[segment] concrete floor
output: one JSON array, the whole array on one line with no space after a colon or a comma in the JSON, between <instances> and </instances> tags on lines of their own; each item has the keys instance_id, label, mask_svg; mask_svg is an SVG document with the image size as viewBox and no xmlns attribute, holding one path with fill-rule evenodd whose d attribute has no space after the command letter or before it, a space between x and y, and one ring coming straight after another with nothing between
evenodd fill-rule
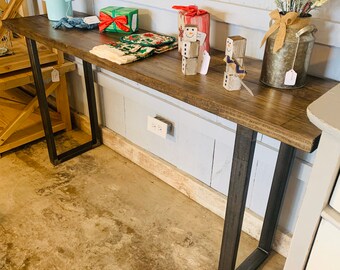
<instances>
[{"instance_id":1,"label":"concrete floor","mask_svg":"<svg viewBox=\"0 0 340 270\"><path fill-rule=\"evenodd\" d=\"M207 270L217 269L223 220L131 162L104 146L99 147L56 167L52 166L48 159L45 142L39 142L5 155L0 160L0 269L61 269L164 270L198 269ZM240 260L249 254L256 245L256 241L243 233L241 244ZM70 133L59 136L59 145L63 148L76 144L79 139L78 133ZM284 258L275 253L262 269L283 269Z\"/></svg>"}]
</instances>

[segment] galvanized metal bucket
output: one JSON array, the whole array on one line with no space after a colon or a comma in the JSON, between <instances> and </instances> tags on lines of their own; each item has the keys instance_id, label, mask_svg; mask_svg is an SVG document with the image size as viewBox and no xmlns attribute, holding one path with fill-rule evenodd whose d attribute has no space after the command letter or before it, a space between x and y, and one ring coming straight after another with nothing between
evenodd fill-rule
<instances>
[{"instance_id":1,"label":"galvanized metal bucket","mask_svg":"<svg viewBox=\"0 0 340 270\"><path fill-rule=\"evenodd\" d=\"M287 27L286 35L283 47L274 54L273 49L275 40L278 30L269 36L266 42L266 44L260 80L264 84L275 88L288 89L300 88L304 86L306 82L308 69L315 39L313 34L316 30L315 25L308 25L299 30ZM286 73L292 69L297 73L296 81L294 85L286 85L285 82Z\"/></svg>"}]
</instances>

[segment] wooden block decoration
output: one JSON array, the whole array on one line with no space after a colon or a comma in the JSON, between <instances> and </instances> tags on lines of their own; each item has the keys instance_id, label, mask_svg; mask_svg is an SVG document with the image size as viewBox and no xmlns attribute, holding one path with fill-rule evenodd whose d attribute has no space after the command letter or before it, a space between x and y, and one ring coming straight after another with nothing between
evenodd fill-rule
<instances>
[{"instance_id":1,"label":"wooden block decoration","mask_svg":"<svg viewBox=\"0 0 340 270\"><path fill-rule=\"evenodd\" d=\"M196 42L197 38L197 36L198 30L196 25L186 25L184 29L183 36L183 41L185 41Z\"/></svg>"},{"instance_id":2,"label":"wooden block decoration","mask_svg":"<svg viewBox=\"0 0 340 270\"><path fill-rule=\"evenodd\" d=\"M242 86L241 81L241 80L238 75L238 74L231 72L232 73L224 72L224 77L223 86L226 90L231 91L240 90Z\"/></svg>"},{"instance_id":3,"label":"wooden block decoration","mask_svg":"<svg viewBox=\"0 0 340 270\"><path fill-rule=\"evenodd\" d=\"M228 56L226 56L226 72L229 73L236 73L240 79L244 79L244 78L246 75L246 71L244 67L239 65L239 64ZM243 59L242 57L241 59Z\"/></svg>"},{"instance_id":4,"label":"wooden block decoration","mask_svg":"<svg viewBox=\"0 0 340 270\"><path fill-rule=\"evenodd\" d=\"M226 47L225 54L233 59L239 58L243 58L245 56L246 46L247 40L244 38L240 36L230 36L232 37L228 37L226 41Z\"/></svg>"},{"instance_id":5,"label":"wooden block decoration","mask_svg":"<svg viewBox=\"0 0 340 270\"><path fill-rule=\"evenodd\" d=\"M196 75L197 73L198 62L198 58L187 58L183 56L182 59L182 73L185 75Z\"/></svg>"},{"instance_id":6,"label":"wooden block decoration","mask_svg":"<svg viewBox=\"0 0 340 270\"><path fill-rule=\"evenodd\" d=\"M198 57L199 53L199 49L200 45L199 41L193 42L188 41L184 41L183 43L182 50L182 56L186 57L187 58L191 58Z\"/></svg>"},{"instance_id":7,"label":"wooden block decoration","mask_svg":"<svg viewBox=\"0 0 340 270\"><path fill-rule=\"evenodd\" d=\"M240 57L238 58L234 58L235 64L236 62L239 66L243 67L244 65L244 57Z\"/></svg>"}]
</instances>

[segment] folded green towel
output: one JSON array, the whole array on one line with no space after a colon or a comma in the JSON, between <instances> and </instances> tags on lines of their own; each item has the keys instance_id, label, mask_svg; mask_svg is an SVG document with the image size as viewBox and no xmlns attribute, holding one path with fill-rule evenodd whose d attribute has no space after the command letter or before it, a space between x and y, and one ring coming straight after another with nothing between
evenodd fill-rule
<instances>
[{"instance_id":1,"label":"folded green towel","mask_svg":"<svg viewBox=\"0 0 340 270\"><path fill-rule=\"evenodd\" d=\"M177 48L177 44L174 37L150 33L146 33L142 34L134 34L122 37L120 42L114 42L107 44L96 46L89 52L97 56L118 64L125 64L149 57L154 53L159 54L172 49Z\"/></svg>"}]
</instances>

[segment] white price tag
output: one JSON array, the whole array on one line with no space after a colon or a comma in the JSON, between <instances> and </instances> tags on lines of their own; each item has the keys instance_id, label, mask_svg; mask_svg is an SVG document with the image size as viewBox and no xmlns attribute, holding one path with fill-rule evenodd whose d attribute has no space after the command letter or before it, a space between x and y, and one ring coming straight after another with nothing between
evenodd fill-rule
<instances>
[{"instance_id":1,"label":"white price tag","mask_svg":"<svg viewBox=\"0 0 340 270\"><path fill-rule=\"evenodd\" d=\"M55 69L53 69L51 73L51 76L52 82L59 82L60 80L60 78L59 71Z\"/></svg>"},{"instance_id":2,"label":"white price tag","mask_svg":"<svg viewBox=\"0 0 340 270\"><path fill-rule=\"evenodd\" d=\"M87 16L89 17L85 17L83 20L85 23L90 25L92 24L96 24L100 23L100 21L98 17L96 16Z\"/></svg>"},{"instance_id":3,"label":"white price tag","mask_svg":"<svg viewBox=\"0 0 340 270\"><path fill-rule=\"evenodd\" d=\"M203 44L206 38L206 33L198 31L197 34L197 39L200 43L200 45L204 45Z\"/></svg>"},{"instance_id":4,"label":"white price tag","mask_svg":"<svg viewBox=\"0 0 340 270\"><path fill-rule=\"evenodd\" d=\"M199 60L198 73L203 74L201 75L206 75L208 71L210 63L211 57L207 51L205 49L202 56L201 54L199 57Z\"/></svg>"},{"instance_id":5,"label":"white price tag","mask_svg":"<svg viewBox=\"0 0 340 270\"><path fill-rule=\"evenodd\" d=\"M294 86L296 84L297 74L293 69L292 69L288 71L285 76L284 84L290 86Z\"/></svg>"}]
</instances>

